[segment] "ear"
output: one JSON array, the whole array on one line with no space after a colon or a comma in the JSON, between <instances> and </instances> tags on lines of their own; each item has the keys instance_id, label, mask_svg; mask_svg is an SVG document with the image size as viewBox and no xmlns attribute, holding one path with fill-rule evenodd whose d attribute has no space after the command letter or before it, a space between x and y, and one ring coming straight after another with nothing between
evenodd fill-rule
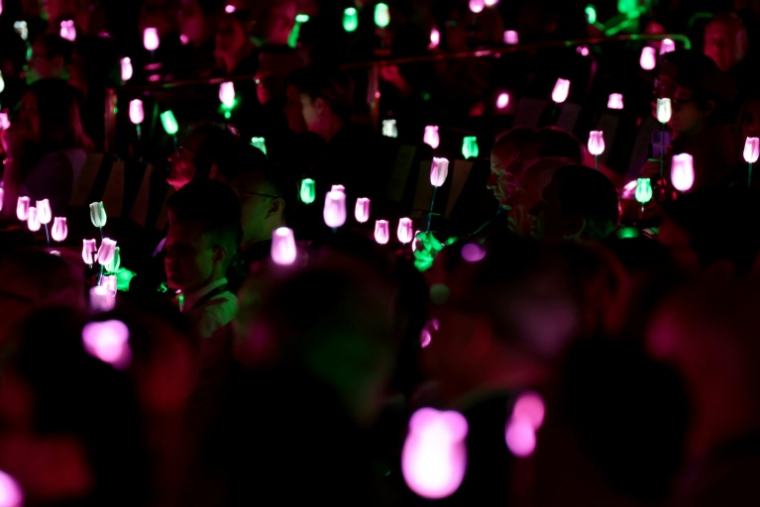
<instances>
[{"instance_id":1,"label":"ear","mask_svg":"<svg viewBox=\"0 0 760 507\"><path fill-rule=\"evenodd\" d=\"M710 116L716 111L717 107L717 102L714 100L708 100L705 105L705 113L709 116Z\"/></svg>"},{"instance_id":2,"label":"ear","mask_svg":"<svg viewBox=\"0 0 760 507\"><path fill-rule=\"evenodd\" d=\"M229 253L226 247L221 245L213 246L213 252L212 259L215 264L222 264L228 257Z\"/></svg>"},{"instance_id":3,"label":"ear","mask_svg":"<svg viewBox=\"0 0 760 507\"><path fill-rule=\"evenodd\" d=\"M325 100L321 97L317 97L313 102L314 108L315 109L317 113L322 114L323 111L327 108L327 104Z\"/></svg>"},{"instance_id":4,"label":"ear","mask_svg":"<svg viewBox=\"0 0 760 507\"><path fill-rule=\"evenodd\" d=\"M273 198L267 211L266 218L268 219L278 214L281 214L285 207L285 203L284 199L280 198Z\"/></svg>"}]
</instances>

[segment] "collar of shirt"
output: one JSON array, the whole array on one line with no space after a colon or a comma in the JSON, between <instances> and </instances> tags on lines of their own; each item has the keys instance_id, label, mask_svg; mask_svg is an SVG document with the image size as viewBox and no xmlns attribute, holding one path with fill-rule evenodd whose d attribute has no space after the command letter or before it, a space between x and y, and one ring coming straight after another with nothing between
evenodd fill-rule
<instances>
[{"instance_id":1,"label":"collar of shirt","mask_svg":"<svg viewBox=\"0 0 760 507\"><path fill-rule=\"evenodd\" d=\"M211 283L195 291L183 293L184 297L183 306L182 311L187 311L193 309L197 302L203 298L207 294L215 289L224 285L228 284L228 280L225 277Z\"/></svg>"}]
</instances>

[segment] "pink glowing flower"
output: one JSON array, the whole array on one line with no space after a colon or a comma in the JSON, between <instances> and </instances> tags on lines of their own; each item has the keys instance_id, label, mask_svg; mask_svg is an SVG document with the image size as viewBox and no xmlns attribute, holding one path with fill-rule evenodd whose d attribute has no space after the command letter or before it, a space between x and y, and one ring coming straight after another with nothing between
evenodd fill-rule
<instances>
[{"instance_id":1,"label":"pink glowing flower","mask_svg":"<svg viewBox=\"0 0 760 507\"><path fill-rule=\"evenodd\" d=\"M37 215L40 223L44 225L49 224L52 219L52 211L50 205L49 199L44 199L36 201Z\"/></svg>"},{"instance_id":2,"label":"pink glowing flower","mask_svg":"<svg viewBox=\"0 0 760 507\"><path fill-rule=\"evenodd\" d=\"M589 56L590 52L588 47L586 46L579 46L576 48L576 52L581 55L585 57Z\"/></svg>"},{"instance_id":3,"label":"pink glowing flower","mask_svg":"<svg viewBox=\"0 0 760 507\"><path fill-rule=\"evenodd\" d=\"M414 236L413 224L411 218L400 218L397 230L397 238L402 244L406 244L411 242Z\"/></svg>"},{"instance_id":4,"label":"pink glowing flower","mask_svg":"<svg viewBox=\"0 0 760 507\"><path fill-rule=\"evenodd\" d=\"M509 93L505 92L501 92L497 97L496 103L496 107L499 109L503 109L507 107L508 106L510 102L510 98Z\"/></svg>"},{"instance_id":5,"label":"pink glowing flower","mask_svg":"<svg viewBox=\"0 0 760 507\"><path fill-rule=\"evenodd\" d=\"M121 73L121 77L124 82L128 81L132 78L133 74L133 69L130 57L125 57L120 60Z\"/></svg>"},{"instance_id":6,"label":"pink glowing flower","mask_svg":"<svg viewBox=\"0 0 760 507\"><path fill-rule=\"evenodd\" d=\"M83 239L83 245L82 256L83 260L86 264L91 265L95 263L96 257L97 247L97 243L95 239Z\"/></svg>"},{"instance_id":7,"label":"pink glowing flower","mask_svg":"<svg viewBox=\"0 0 760 507\"><path fill-rule=\"evenodd\" d=\"M0 507L23 507L24 501L23 492L18 482L10 475L0 470Z\"/></svg>"},{"instance_id":8,"label":"pink glowing flower","mask_svg":"<svg viewBox=\"0 0 760 507\"><path fill-rule=\"evenodd\" d=\"M112 310L115 306L116 301L115 297L107 287L103 285L98 285L90 289L89 298L91 310L98 312L107 312Z\"/></svg>"},{"instance_id":9,"label":"pink glowing flower","mask_svg":"<svg viewBox=\"0 0 760 507\"><path fill-rule=\"evenodd\" d=\"M648 71L653 70L656 66L656 61L657 57L656 52L654 48L649 46L645 46L642 50L640 58L640 64L641 68Z\"/></svg>"},{"instance_id":10,"label":"pink glowing flower","mask_svg":"<svg viewBox=\"0 0 760 507\"><path fill-rule=\"evenodd\" d=\"M331 186L331 191L336 192L340 192L345 193L345 186L340 184L335 184Z\"/></svg>"},{"instance_id":11,"label":"pink glowing flower","mask_svg":"<svg viewBox=\"0 0 760 507\"><path fill-rule=\"evenodd\" d=\"M462 247L461 251L461 255L464 260L469 263L475 263L480 261L484 259L486 255L486 249L481 245L477 243L467 243Z\"/></svg>"},{"instance_id":12,"label":"pink glowing flower","mask_svg":"<svg viewBox=\"0 0 760 507\"><path fill-rule=\"evenodd\" d=\"M432 341L432 332L439 330L440 323L437 318L433 318L424 326L421 332L420 338L420 342L421 348L425 348L429 346Z\"/></svg>"},{"instance_id":13,"label":"pink glowing flower","mask_svg":"<svg viewBox=\"0 0 760 507\"><path fill-rule=\"evenodd\" d=\"M129 114L130 120L133 124L137 125L141 124L144 120L144 109L143 102L139 99L135 99L129 102Z\"/></svg>"},{"instance_id":14,"label":"pink glowing flower","mask_svg":"<svg viewBox=\"0 0 760 507\"><path fill-rule=\"evenodd\" d=\"M511 453L518 457L528 457L534 452L536 445L536 437L535 430L527 420L511 419L507 423L505 434L505 441Z\"/></svg>"},{"instance_id":15,"label":"pink glowing flower","mask_svg":"<svg viewBox=\"0 0 760 507\"><path fill-rule=\"evenodd\" d=\"M409 430L402 452L402 472L406 483L412 491L425 498L436 499L444 498L454 493L459 487L465 475L467 463L467 455L465 440L468 430L467 420L460 413L453 411L441 412L431 408L422 408L414 413L410 419Z\"/></svg>"},{"instance_id":16,"label":"pink glowing flower","mask_svg":"<svg viewBox=\"0 0 760 507\"><path fill-rule=\"evenodd\" d=\"M531 391L523 391L519 396L513 407L512 414L512 418L528 421L528 422L534 430L538 430L542 426L545 415L545 405L543 399L538 393Z\"/></svg>"},{"instance_id":17,"label":"pink glowing flower","mask_svg":"<svg viewBox=\"0 0 760 507\"><path fill-rule=\"evenodd\" d=\"M77 34L76 32L76 28L72 20L64 20L60 22L60 26L59 33L60 37L69 41L74 42L76 39Z\"/></svg>"},{"instance_id":18,"label":"pink glowing flower","mask_svg":"<svg viewBox=\"0 0 760 507\"><path fill-rule=\"evenodd\" d=\"M118 284L116 275L106 275L101 278L99 285L103 286L107 288L112 297L116 296Z\"/></svg>"},{"instance_id":19,"label":"pink glowing flower","mask_svg":"<svg viewBox=\"0 0 760 507\"><path fill-rule=\"evenodd\" d=\"M235 92L234 83L230 82L224 82L220 84L219 93L219 98L224 107L230 110L234 105L236 93Z\"/></svg>"},{"instance_id":20,"label":"pink glowing flower","mask_svg":"<svg viewBox=\"0 0 760 507\"><path fill-rule=\"evenodd\" d=\"M613 93L609 95L607 108L611 109L620 110L624 109L623 95L619 93Z\"/></svg>"},{"instance_id":21,"label":"pink glowing flower","mask_svg":"<svg viewBox=\"0 0 760 507\"><path fill-rule=\"evenodd\" d=\"M112 240L108 238L104 238L102 241L97 253L97 262L104 266L109 264L113 259L115 253L116 245L116 241Z\"/></svg>"},{"instance_id":22,"label":"pink glowing flower","mask_svg":"<svg viewBox=\"0 0 760 507\"><path fill-rule=\"evenodd\" d=\"M438 126L429 125L425 127L424 139L424 143L429 145L431 148L436 149L440 146L440 139L439 130Z\"/></svg>"},{"instance_id":23,"label":"pink glowing flower","mask_svg":"<svg viewBox=\"0 0 760 507\"><path fill-rule=\"evenodd\" d=\"M449 160L443 157L434 157L432 162L431 169L430 179L431 183L434 187L438 187L442 186L445 182L448 175Z\"/></svg>"},{"instance_id":24,"label":"pink glowing flower","mask_svg":"<svg viewBox=\"0 0 760 507\"><path fill-rule=\"evenodd\" d=\"M552 100L556 103L562 103L568 98L569 94L570 85L570 81L565 79L559 78L556 83L552 95Z\"/></svg>"},{"instance_id":25,"label":"pink glowing flower","mask_svg":"<svg viewBox=\"0 0 760 507\"><path fill-rule=\"evenodd\" d=\"M485 6L485 1L483 0L470 0L469 3L469 9L474 13L478 13L482 12Z\"/></svg>"},{"instance_id":26,"label":"pink glowing flower","mask_svg":"<svg viewBox=\"0 0 760 507\"><path fill-rule=\"evenodd\" d=\"M55 241L60 242L64 241L67 237L68 232L67 221L66 217L55 217L53 223L51 234L52 237Z\"/></svg>"},{"instance_id":27,"label":"pink glowing flower","mask_svg":"<svg viewBox=\"0 0 760 507\"><path fill-rule=\"evenodd\" d=\"M358 198L356 202L355 209L355 217L358 223L365 223L368 221L370 214L370 198Z\"/></svg>"},{"instance_id":28,"label":"pink glowing flower","mask_svg":"<svg viewBox=\"0 0 760 507\"><path fill-rule=\"evenodd\" d=\"M430 38L430 42L428 46L428 49L433 49L437 48L440 43L440 39L441 35L438 29L434 27L433 27L431 31Z\"/></svg>"},{"instance_id":29,"label":"pink glowing flower","mask_svg":"<svg viewBox=\"0 0 760 507\"><path fill-rule=\"evenodd\" d=\"M343 226L346 220L346 196L344 192L338 191L329 191L326 197L323 213L323 217L326 225L332 228L337 228Z\"/></svg>"},{"instance_id":30,"label":"pink glowing flower","mask_svg":"<svg viewBox=\"0 0 760 507\"><path fill-rule=\"evenodd\" d=\"M760 154L760 138L754 137L747 137L743 153L744 158L747 163L753 163L757 162Z\"/></svg>"},{"instance_id":31,"label":"pink glowing flower","mask_svg":"<svg viewBox=\"0 0 760 507\"><path fill-rule=\"evenodd\" d=\"M589 136L588 145L587 144L589 153L595 156L601 155L605 149L605 143L603 135L603 131L591 131Z\"/></svg>"},{"instance_id":32,"label":"pink glowing flower","mask_svg":"<svg viewBox=\"0 0 760 507\"><path fill-rule=\"evenodd\" d=\"M389 242L390 235L389 230L389 222L386 220L376 220L374 236L375 240L378 244L384 245Z\"/></svg>"},{"instance_id":33,"label":"pink glowing flower","mask_svg":"<svg viewBox=\"0 0 760 507\"><path fill-rule=\"evenodd\" d=\"M82 340L85 350L94 357L118 369L124 369L129 365L132 355L129 343L129 330L125 323L118 320L109 320L102 322L91 322L85 325L82 331Z\"/></svg>"},{"instance_id":34,"label":"pink glowing flower","mask_svg":"<svg viewBox=\"0 0 760 507\"><path fill-rule=\"evenodd\" d=\"M18 197L17 206L17 211L16 209L18 219L25 222L28 218L30 206L30 198L25 196Z\"/></svg>"},{"instance_id":35,"label":"pink glowing flower","mask_svg":"<svg viewBox=\"0 0 760 507\"><path fill-rule=\"evenodd\" d=\"M495 6L497 3L498 5L499 0L485 0L485 6L490 7Z\"/></svg>"},{"instance_id":36,"label":"pink glowing flower","mask_svg":"<svg viewBox=\"0 0 760 507\"><path fill-rule=\"evenodd\" d=\"M519 43L519 35L517 31L513 30L506 30L503 35L503 43L510 45L515 45Z\"/></svg>"},{"instance_id":37,"label":"pink glowing flower","mask_svg":"<svg viewBox=\"0 0 760 507\"><path fill-rule=\"evenodd\" d=\"M11 125L8 114L7 112L0 112L0 130L6 130L11 127L9 126Z\"/></svg>"},{"instance_id":38,"label":"pink glowing flower","mask_svg":"<svg viewBox=\"0 0 760 507\"><path fill-rule=\"evenodd\" d=\"M151 51L157 50L160 44L160 41L157 28L153 27L146 27L143 32L143 44L146 50Z\"/></svg>"},{"instance_id":39,"label":"pink glowing flower","mask_svg":"<svg viewBox=\"0 0 760 507\"><path fill-rule=\"evenodd\" d=\"M660 49L659 54L662 55L676 50L675 42L671 39L667 38L661 41Z\"/></svg>"},{"instance_id":40,"label":"pink glowing flower","mask_svg":"<svg viewBox=\"0 0 760 507\"><path fill-rule=\"evenodd\" d=\"M34 207L30 207L28 210L27 225L29 230L33 232L39 231L41 225L37 209Z\"/></svg>"},{"instance_id":41,"label":"pink glowing flower","mask_svg":"<svg viewBox=\"0 0 760 507\"><path fill-rule=\"evenodd\" d=\"M675 189L684 192L690 190L693 185L695 177L692 154L682 153L677 155L673 156L671 167L671 181Z\"/></svg>"},{"instance_id":42,"label":"pink glowing flower","mask_svg":"<svg viewBox=\"0 0 760 507\"><path fill-rule=\"evenodd\" d=\"M285 266L293 264L295 262L297 255L296 245L292 228L280 227L273 231L271 248L270 252L272 260L276 264Z\"/></svg>"},{"instance_id":43,"label":"pink glowing flower","mask_svg":"<svg viewBox=\"0 0 760 507\"><path fill-rule=\"evenodd\" d=\"M236 11L236 7L234 5L228 4L225 7L225 12L229 14L233 13Z\"/></svg>"}]
</instances>

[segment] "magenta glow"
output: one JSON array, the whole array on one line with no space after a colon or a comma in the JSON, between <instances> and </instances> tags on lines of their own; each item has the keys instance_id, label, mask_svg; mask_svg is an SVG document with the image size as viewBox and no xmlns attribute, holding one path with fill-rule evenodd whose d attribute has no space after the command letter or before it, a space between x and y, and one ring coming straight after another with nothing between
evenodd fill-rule
<instances>
[{"instance_id":1,"label":"magenta glow","mask_svg":"<svg viewBox=\"0 0 760 507\"><path fill-rule=\"evenodd\" d=\"M229 14L233 13L236 11L236 7L234 5L228 4L225 7L225 12Z\"/></svg>"},{"instance_id":2,"label":"magenta glow","mask_svg":"<svg viewBox=\"0 0 760 507\"><path fill-rule=\"evenodd\" d=\"M334 192L340 192L345 193L345 186L340 184L335 184L331 186L331 191Z\"/></svg>"},{"instance_id":3,"label":"magenta glow","mask_svg":"<svg viewBox=\"0 0 760 507\"><path fill-rule=\"evenodd\" d=\"M89 294L90 308L96 312L108 312L114 309L116 300L114 296L108 288L107 286L99 285L91 288Z\"/></svg>"},{"instance_id":4,"label":"magenta glow","mask_svg":"<svg viewBox=\"0 0 760 507\"><path fill-rule=\"evenodd\" d=\"M290 265L295 262L297 255L296 245L293 230L286 227L281 227L274 230L272 236L271 250L270 251L272 261L276 264L284 266Z\"/></svg>"},{"instance_id":5,"label":"magenta glow","mask_svg":"<svg viewBox=\"0 0 760 507\"><path fill-rule=\"evenodd\" d=\"M589 135L589 139L587 145L589 153L595 156L601 155L605 149L605 143L603 135L603 131L591 131Z\"/></svg>"},{"instance_id":6,"label":"magenta glow","mask_svg":"<svg viewBox=\"0 0 760 507\"><path fill-rule=\"evenodd\" d=\"M326 225L332 228L337 228L343 226L346 220L346 196L344 192L338 191L329 191L325 200L325 204L323 212L323 217Z\"/></svg>"},{"instance_id":7,"label":"magenta glow","mask_svg":"<svg viewBox=\"0 0 760 507\"><path fill-rule=\"evenodd\" d=\"M121 78L124 82L128 81L132 78L133 74L133 69L131 60L128 56L120 59Z\"/></svg>"},{"instance_id":8,"label":"magenta glow","mask_svg":"<svg viewBox=\"0 0 760 507\"><path fill-rule=\"evenodd\" d=\"M754 137L747 137L743 153L744 159L747 163L753 163L757 162L760 154L760 138Z\"/></svg>"},{"instance_id":9,"label":"magenta glow","mask_svg":"<svg viewBox=\"0 0 760 507\"><path fill-rule=\"evenodd\" d=\"M653 70L656 66L656 61L657 57L655 49L649 46L645 46L642 50L640 58L640 64L641 68L648 71Z\"/></svg>"},{"instance_id":10,"label":"magenta glow","mask_svg":"<svg viewBox=\"0 0 760 507\"><path fill-rule=\"evenodd\" d=\"M428 144L431 148L436 149L440 146L440 139L439 130L438 126L429 125L425 127L425 131L423 140L425 144Z\"/></svg>"},{"instance_id":11,"label":"magenta glow","mask_svg":"<svg viewBox=\"0 0 760 507\"><path fill-rule=\"evenodd\" d=\"M129 102L129 114L130 120L133 124L137 125L141 124L144 120L144 109L143 102L139 99L135 99Z\"/></svg>"},{"instance_id":12,"label":"magenta glow","mask_svg":"<svg viewBox=\"0 0 760 507\"><path fill-rule=\"evenodd\" d=\"M462 257L466 262L471 263L476 263L484 259L486 255L486 249L481 245L477 243L466 243L462 248L460 253Z\"/></svg>"},{"instance_id":13,"label":"magenta glow","mask_svg":"<svg viewBox=\"0 0 760 507\"><path fill-rule=\"evenodd\" d=\"M52 219L52 212L49 200L47 198L42 200L38 200L36 203L37 212L40 223L44 225L49 224Z\"/></svg>"},{"instance_id":14,"label":"magenta glow","mask_svg":"<svg viewBox=\"0 0 760 507\"><path fill-rule=\"evenodd\" d=\"M230 109L234 106L235 98L236 95L234 85L232 82L224 82L220 84L219 93L219 98L221 102L225 108Z\"/></svg>"},{"instance_id":15,"label":"magenta glow","mask_svg":"<svg viewBox=\"0 0 760 507\"><path fill-rule=\"evenodd\" d=\"M579 46L576 48L576 52L585 57L589 56L590 52L587 46Z\"/></svg>"},{"instance_id":16,"label":"magenta glow","mask_svg":"<svg viewBox=\"0 0 760 507\"><path fill-rule=\"evenodd\" d=\"M116 245L116 241L112 240L108 238L104 238L102 241L97 253L97 262L104 266L109 264L113 259L115 253Z\"/></svg>"},{"instance_id":17,"label":"magenta glow","mask_svg":"<svg viewBox=\"0 0 760 507\"><path fill-rule=\"evenodd\" d=\"M433 331L438 331L440 324L437 318L433 318L424 326L421 332L420 338L420 342L421 348L427 348L431 344Z\"/></svg>"},{"instance_id":18,"label":"magenta glow","mask_svg":"<svg viewBox=\"0 0 760 507\"><path fill-rule=\"evenodd\" d=\"M65 217L55 217L53 221L53 225L51 231L51 236L55 241L60 242L64 241L67 237L68 233L67 220Z\"/></svg>"},{"instance_id":19,"label":"magenta glow","mask_svg":"<svg viewBox=\"0 0 760 507\"><path fill-rule=\"evenodd\" d=\"M82 331L82 340L85 350L94 357L118 369L124 369L129 365L132 356L129 344L129 329L124 323L118 320L109 320L102 322L91 322L85 325Z\"/></svg>"},{"instance_id":20,"label":"magenta glow","mask_svg":"<svg viewBox=\"0 0 760 507\"><path fill-rule=\"evenodd\" d=\"M28 210L27 224L29 231L35 232L40 230L41 225L36 207L30 207Z\"/></svg>"},{"instance_id":21,"label":"magenta glow","mask_svg":"<svg viewBox=\"0 0 760 507\"><path fill-rule=\"evenodd\" d=\"M105 287L108 291L112 297L115 297L117 292L117 279L116 275L105 275L107 276L102 276L99 285Z\"/></svg>"},{"instance_id":22,"label":"magenta glow","mask_svg":"<svg viewBox=\"0 0 760 507\"><path fill-rule=\"evenodd\" d=\"M483 0L470 0L469 3L469 9L474 13L479 13L483 11L485 6L485 1Z\"/></svg>"},{"instance_id":23,"label":"magenta glow","mask_svg":"<svg viewBox=\"0 0 760 507\"><path fill-rule=\"evenodd\" d=\"M524 391L519 396L513 407L512 414L512 418L527 421L536 432L542 425L545 415L545 405L543 399L538 393L531 391Z\"/></svg>"},{"instance_id":24,"label":"magenta glow","mask_svg":"<svg viewBox=\"0 0 760 507\"><path fill-rule=\"evenodd\" d=\"M157 28L153 27L146 27L143 32L143 44L146 50L151 51L157 50L160 44L160 41Z\"/></svg>"},{"instance_id":25,"label":"magenta glow","mask_svg":"<svg viewBox=\"0 0 760 507\"><path fill-rule=\"evenodd\" d=\"M355 205L355 219L360 223L365 223L369 220L370 212L370 198L358 198Z\"/></svg>"},{"instance_id":26,"label":"magenta glow","mask_svg":"<svg viewBox=\"0 0 760 507\"><path fill-rule=\"evenodd\" d=\"M6 130L11 127L10 126L10 121L7 112L0 112L0 130Z\"/></svg>"},{"instance_id":27,"label":"magenta glow","mask_svg":"<svg viewBox=\"0 0 760 507\"><path fill-rule=\"evenodd\" d=\"M676 50L675 42L671 39L667 38L661 41L660 49L659 54L662 55Z\"/></svg>"},{"instance_id":28,"label":"magenta glow","mask_svg":"<svg viewBox=\"0 0 760 507\"><path fill-rule=\"evenodd\" d=\"M515 45L519 43L519 35L517 31L513 30L506 30L503 35L503 43L510 45Z\"/></svg>"},{"instance_id":29,"label":"magenta glow","mask_svg":"<svg viewBox=\"0 0 760 507\"><path fill-rule=\"evenodd\" d=\"M518 457L527 457L533 454L536 446L536 437L535 430L527 420L515 419L511 418L507 423L505 431L505 441L511 453Z\"/></svg>"},{"instance_id":30,"label":"magenta glow","mask_svg":"<svg viewBox=\"0 0 760 507\"><path fill-rule=\"evenodd\" d=\"M508 93L506 92L502 92L497 96L496 103L496 107L499 109L503 109L507 107L509 105L510 101L510 97Z\"/></svg>"},{"instance_id":31,"label":"magenta glow","mask_svg":"<svg viewBox=\"0 0 760 507\"><path fill-rule=\"evenodd\" d=\"M388 244L390 236L389 231L389 222L386 220L377 220L375 224L374 238L377 243L383 245Z\"/></svg>"},{"instance_id":32,"label":"magenta glow","mask_svg":"<svg viewBox=\"0 0 760 507\"><path fill-rule=\"evenodd\" d=\"M77 35L75 26L73 20L64 20L60 22L60 26L59 33L60 37L69 41L74 42Z\"/></svg>"},{"instance_id":33,"label":"magenta glow","mask_svg":"<svg viewBox=\"0 0 760 507\"><path fill-rule=\"evenodd\" d=\"M84 239L83 242L82 256L83 260L86 264L91 265L95 263L96 257L95 255L97 251L97 243L95 239Z\"/></svg>"},{"instance_id":34,"label":"magenta glow","mask_svg":"<svg viewBox=\"0 0 760 507\"><path fill-rule=\"evenodd\" d=\"M685 192L691 189L694 183L695 177L692 155L685 153L673 155L671 167L671 181L675 189L682 192Z\"/></svg>"},{"instance_id":35,"label":"magenta glow","mask_svg":"<svg viewBox=\"0 0 760 507\"><path fill-rule=\"evenodd\" d=\"M624 109L624 102L623 95L619 93L613 93L609 95L608 102L607 106L609 109L620 110Z\"/></svg>"},{"instance_id":36,"label":"magenta glow","mask_svg":"<svg viewBox=\"0 0 760 507\"><path fill-rule=\"evenodd\" d=\"M430 42L428 46L428 49L433 49L437 48L440 43L440 38L441 36L439 31L437 28L433 27L430 34Z\"/></svg>"},{"instance_id":37,"label":"magenta glow","mask_svg":"<svg viewBox=\"0 0 760 507\"><path fill-rule=\"evenodd\" d=\"M24 499L22 490L18 482L12 476L1 470L0 471L0 507L23 507Z\"/></svg>"},{"instance_id":38,"label":"magenta glow","mask_svg":"<svg viewBox=\"0 0 760 507\"><path fill-rule=\"evenodd\" d=\"M439 187L443 185L447 178L448 174L449 160L443 157L434 157L432 162L430 178L431 184L435 187Z\"/></svg>"},{"instance_id":39,"label":"magenta glow","mask_svg":"<svg viewBox=\"0 0 760 507\"><path fill-rule=\"evenodd\" d=\"M559 78L555 84L552 95L552 100L556 103L562 103L567 99L569 95L570 85L570 81L565 79Z\"/></svg>"},{"instance_id":40,"label":"magenta glow","mask_svg":"<svg viewBox=\"0 0 760 507\"><path fill-rule=\"evenodd\" d=\"M436 499L444 498L451 495L459 488L466 472L467 456L465 441L468 431L467 421L460 413L453 411L440 411L430 408L422 408L413 414L409 423L409 431L402 450L402 473L408 487L417 494L425 498Z\"/></svg>"},{"instance_id":41,"label":"magenta glow","mask_svg":"<svg viewBox=\"0 0 760 507\"><path fill-rule=\"evenodd\" d=\"M25 196L18 197L17 206L17 211L16 209L17 218L22 221L26 221L28 217L29 213L30 203L30 198Z\"/></svg>"},{"instance_id":42,"label":"magenta glow","mask_svg":"<svg viewBox=\"0 0 760 507\"><path fill-rule=\"evenodd\" d=\"M400 218L397 230L397 238L402 244L406 244L410 243L413 239L414 235L413 224L411 218L405 218Z\"/></svg>"}]
</instances>

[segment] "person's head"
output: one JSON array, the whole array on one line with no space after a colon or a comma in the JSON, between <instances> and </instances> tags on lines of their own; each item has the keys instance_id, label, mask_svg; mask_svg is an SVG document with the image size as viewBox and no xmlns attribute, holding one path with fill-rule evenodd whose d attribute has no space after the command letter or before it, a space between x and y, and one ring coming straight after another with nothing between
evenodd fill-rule
<instances>
[{"instance_id":1,"label":"person's head","mask_svg":"<svg viewBox=\"0 0 760 507\"><path fill-rule=\"evenodd\" d=\"M190 132L169 159L172 166L166 181L177 191L195 178L226 180L225 175L226 168L230 163L233 155L239 148L241 141L229 129L213 124L202 124Z\"/></svg>"},{"instance_id":2,"label":"person's head","mask_svg":"<svg viewBox=\"0 0 760 507\"><path fill-rule=\"evenodd\" d=\"M201 46L209 40L213 34L213 18L220 13L223 7L223 3L218 0L182 0L178 13L178 21L181 33L188 38L190 44L197 48Z\"/></svg>"},{"instance_id":3,"label":"person's head","mask_svg":"<svg viewBox=\"0 0 760 507\"><path fill-rule=\"evenodd\" d=\"M41 0L40 3L42 16L50 25L54 26L61 20L69 18L70 19L81 5L77 5L77 3L82 3L75 0Z\"/></svg>"},{"instance_id":4,"label":"person's head","mask_svg":"<svg viewBox=\"0 0 760 507\"><path fill-rule=\"evenodd\" d=\"M239 157L241 168L232 180L231 185L238 195L242 214L241 224L243 233L242 244L244 248L254 244L271 239L272 231L286 224L286 210L292 190L288 184L283 182L283 178L279 176L278 171L265 158L258 149L251 146L243 146Z\"/></svg>"},{"instance_id":5,"label":"person's head","mask_svg":"<svg viewBox=\"0 0 760 507\"><path fill-rule=\"evenodd\" d=\"M296 91L300 104L303 121L307 130L322 137L328 141L348 122L352 107L353 95L353 83L348 75L337 69L312 66L297 71L290 75L288 82L294 89L287 93L289 103L286 108L294 106L290 101Z\"/></svg>"},{"instance_id":6,"label":"person's head","mask_svg":"<svg viewBox=\"0 0 760 507\"><path fill-rule=\"evenodd\" d=\"M285 96L286 78L288 74L304 66L303 59L293 50L286 46L276 46L262 49L259 55L259 64L255 79L257 87L257 96L261 104L265 104L271 101ZM299 108L297 112L300 117L300 95L298 101Z\"/></svg>"},{"instance_id":7,"label":"person's head","mask_svg":"<svg viewBox=\"0 0 760 507\"><path fill-rule=\"evenodd\" d=\"M493 192L496 199L501 205L509 205L516 187L516 181L522 169L520 155L525 146L536 141L537 137L537 130L525 127L514 127L508 131L504 132L497 137L491 152L491 174L487 182L487 188Z\"/></svg>"},{"instance_id":8,"label":"person's head","mask_svg":"<svg viewBox=\"0 0 760 507\"><path fill-rule=\"evenodd\" d=\"M609 236L617 227L619 216L619 203L616 189L606 176L595 170L584 166L575 165L558 169L549 185L543 191L541 201L536 205L531 213L536 217L534 232L539 238L556 240L561 239L603 239Z\"/></svg>"},{"instance_id":9,"label":"person's head","mask_svg":"<svg viewBox=\"0 0 760 507\"><path fill-rule=\"evenodd\" d=\"M75 90L63 80L55 79L48 79L34 82L22 96L20 104L20 121L28 136L45 152L70 148L80 148L89 147L90 142L83 130L79 111L79 107Z\"/></svg>"},{"instance_id":10,"label":"person's head","mask_svg":"<svg viewBox=\"0 0 760 507\"><path fill-rule=\"evenodd\" d=\"M169 287L187 292L200 289L208 284L223 278L227 269L237 252L242 234L240 226L240 206L233 190L226 185L212 180L194 180L183 187L169 199L169 226L166 239L165 270Z\"/></svg>"},{"instance_id":11,"label":"person's head","mask_svg":"<svg viewBox=\"0 0 760 507\"><path fill-rule=\"evenodd\" d=\"M738 153L742 152L745 142L748 137L760 137L760 92L756 92L749 96L745 101L741 107L737 119L737 125L735 129L736 145Z\"/></svg>"},{"instance_id":12,"label":"person's head","mask_svg":"<svg viewBox=\"0 0 760 507\"><path fill-rule=\"evenodd\" d=\"M563 167L576 164L572 159L560 157L540 158L526 166L519 176L516 182L516 189L513 197L510 202L511 206L509 217L510 225L516 233L526 236L532 234L534 218L530 213L536 204L540 202L542 193L551 181L556 171Z\"/></svg>"},{"instance_id":13,"label":"person's head","mask_svg":"<svg viewBox=\"0 0 760 507\"><path fill-rule=\"evenodd\" d=\"M217 21L215 36L215 52L217 59L222 61L228 73L231 73L241 61L251 53L252 46L245 32L244 19L238 11L232 13L220 15Z\"/></svg>"},{"instance_id":14,"label":"person's head","mask_svg":"<svg viewBox=\"0 0 760 507\"><path fill-rule=\"evenodd\" d=\"M245 0L246 7L250 10L249 33L251 39L259 47L270 45L287 45L290 36L296 24L297 4L295 0L274 0L267 2L257 2L253 0Z\"/></svg>"},{"instance_id":15,"label":"person's head","mask_svg":"<svg viewBox=\"0 0 760 507\"><path fill-rule=\"evenodd\" d=\"M24 70L24 74L27 84L32 84L43 79L56 79L67 80L69 76L69 66L71 62L74 49L73 43L57 35L47 34L39 34L32 43L32 51Z\"/></svg>"},{"instance_id":16,"label":"person's head","mask_svg":"<svg viewBox=\"0 0 760 507\"><path fill-rule=\"evenodd\" d=\"M735 13L724 13L716 15L705 27L704 36L704 54L712 59L720 70L727 72L745 58L749 45L748 34L743 22Z\"/></svg>"}]
</instances>

